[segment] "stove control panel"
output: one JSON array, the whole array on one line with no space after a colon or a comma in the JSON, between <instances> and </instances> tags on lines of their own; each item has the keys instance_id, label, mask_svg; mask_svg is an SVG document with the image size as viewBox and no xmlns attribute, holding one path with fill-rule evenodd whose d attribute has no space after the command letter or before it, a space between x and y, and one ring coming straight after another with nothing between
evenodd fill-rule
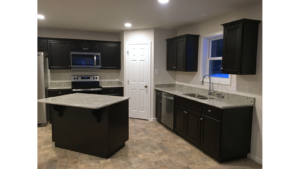
<instances>
[{"instance_id":1,"label":"stove control panel","mask_svg":"<svg viewBox=\"0 0 300 169\"><path fill-rule=\"evenodd\" d=\"M99 81L99 76L94 76L88 75L90 76L78 75L74 75L72 76L71 77L71 81Z\"/></svg>"}]
</instances>

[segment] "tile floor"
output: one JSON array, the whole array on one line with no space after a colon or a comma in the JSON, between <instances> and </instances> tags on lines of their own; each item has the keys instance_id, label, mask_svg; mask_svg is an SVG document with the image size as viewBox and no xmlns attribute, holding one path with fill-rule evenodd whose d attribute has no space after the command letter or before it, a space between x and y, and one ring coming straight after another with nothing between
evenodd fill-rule
<instances>
[{"instance_id":1,"label":"tile floor","mask_svg":"<svg viewBox=\"0 0 300 169\"><path fill-rule=\"evenodd\" d=\"M127 169L131 168L142 169L232 169L261 169L263 166L248 158L224 163L220 164L178 136L166 129L160 124L156 122L152 122L136 119L129 119L129 139L126 143L126 146L110 158L106 159L67 150L54 147L51 134L51 125L38 128L38 168L41 169L117 169Z\"/></svg>"}]
</instances>

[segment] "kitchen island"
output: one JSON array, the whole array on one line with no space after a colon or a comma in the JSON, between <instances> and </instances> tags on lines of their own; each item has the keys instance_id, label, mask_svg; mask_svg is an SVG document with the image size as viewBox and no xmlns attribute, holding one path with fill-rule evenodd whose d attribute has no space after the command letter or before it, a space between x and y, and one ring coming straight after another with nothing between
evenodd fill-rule
<instances>
[{"instance_id":1,"label":"kitchen island","mask_svg":"<svg viewBox=\"0 0 300 169\"><path fill-rule=\"evenodd\" d=\"M52 127L52 139L56 147L62 148L104 158L108 158L125 146L125 142L128 140L129 136L128 109L128 101L129 97L123 97L89 94L74 93L76 94L70 94L38 100L38 102L50 104L50 108L52 109L52 116L53 120Z\"/></svg>"}]
</instances>

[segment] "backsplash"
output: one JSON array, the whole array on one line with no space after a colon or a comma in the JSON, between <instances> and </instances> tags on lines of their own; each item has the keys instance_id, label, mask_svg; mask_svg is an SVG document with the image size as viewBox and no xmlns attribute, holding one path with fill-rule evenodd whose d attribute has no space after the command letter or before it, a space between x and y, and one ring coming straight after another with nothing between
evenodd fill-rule
<instances>
[{"instance_id":1,"label":"backsplash","mask_svg":"<svg viewBox=\"0 0 300 169\"><path fill-rule=\"evenodd\" d=\"M67 88L71 88L71 81L50 81L49 84L49 88L51 89L62 88L60 89ZM99 81L100 86L105 87L123 87L123 83L119 81Z\"/></svg>"},{"instance_id":2,"label":"backsplash","mask_svg":"<svg viewBox=\"0 0 300 169\"><path fill-rule=\"evenodd\" d=\"M179 84L156 84L155 87L158 88L173 88L180 92L185 93L195 93L200 95L204 95L204 96L208 95L208 89L198 88L199 87L190 86ZM216 91L212 94L212 96L216 96L217 93L225 95L224 96L224 98L220 98L220 99L224 99L232 101L236 101L246 103L253 104L255 103L255 99L254 97L250 97L233 94Z\"/></svg>"}]
</instances>

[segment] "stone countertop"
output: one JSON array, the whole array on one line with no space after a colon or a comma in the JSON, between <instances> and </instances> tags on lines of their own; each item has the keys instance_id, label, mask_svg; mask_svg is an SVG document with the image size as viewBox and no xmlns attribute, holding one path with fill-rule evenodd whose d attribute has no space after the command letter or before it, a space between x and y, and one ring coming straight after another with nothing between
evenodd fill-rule
<instances>
[{"instance_id":1,"label":"stone countertop","mask_svg":"<svg viewBox=\"0 0 300 169\"><path fill-rule=\"evenodd\" d=\"M104 95L91 94L73 93L75 94L70 94L42 99L38 100L39 103L44 103L58 105L76 107L91 109L98 109L117 103L130 99L129 97L110 96Z\"/></svg>"},{"instance_id":2,"label":"stone countertop","mask_svg":"<svg viewBox=\"0 0 300 169\"><path fill-rule=\"evenodd\" d=\"M47 89L53 90L60 89L71 89L71 87L48 87Z\"/></svg>"},{"instance_id":3,"label":"stone countertop","mask_svg":"<svg viewBox=\"0 0 300 169\"><path fill-rule=\"evenodd\" d=\"M239 107L243 107L254 106L254 104L252 103L246 103L241 101L224 99L225 98L220 98L215 96L211 96L205 95L206 97L210 97L215 99L208 99L204 100L184 95L183 94L187 93L191 93L193 92L189 92L179 91L177 88L173 87L155 87L155 89L160 91L164 92L178 96L188 99L192 100L205 104L223 109L230 108Z\"/></svg>"}]
</instances>

